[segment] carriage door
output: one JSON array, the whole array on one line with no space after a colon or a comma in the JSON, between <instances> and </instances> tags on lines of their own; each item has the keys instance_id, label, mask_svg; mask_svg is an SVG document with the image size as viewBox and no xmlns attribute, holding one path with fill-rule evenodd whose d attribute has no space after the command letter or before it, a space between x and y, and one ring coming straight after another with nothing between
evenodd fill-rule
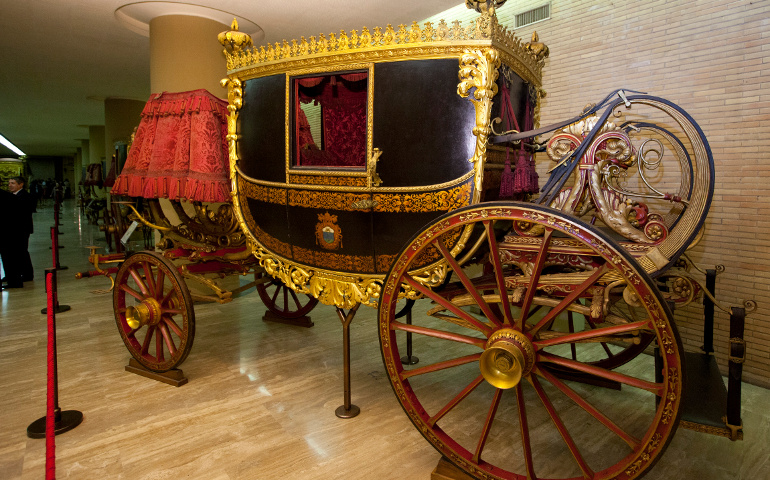
<instances>
[{"instance_id":1,"label":"carriage door","mask_svg":"<svg viewBox=\"0 0 770 480\"><path fill-rule=\"evenodd\" d=\"M369 68L336 72L322 72L288 77L288 87L290 91L289 126L288 213L291 240L295 261L333 271L370 274L375 272L372 232L371 194L368 190L367 155L369 149L368 128Z\"/></svg>"}]
</instances>

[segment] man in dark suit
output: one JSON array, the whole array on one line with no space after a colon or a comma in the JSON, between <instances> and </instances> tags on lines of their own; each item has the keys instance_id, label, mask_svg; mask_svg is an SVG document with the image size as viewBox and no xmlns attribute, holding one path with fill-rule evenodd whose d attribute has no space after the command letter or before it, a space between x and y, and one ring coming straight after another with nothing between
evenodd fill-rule
<instances>
[{"instance_id":1,"label":"man in dark suit","mask_svg":"<svg viewBox=\"0 0 770 480\"><path fill-rule=\"evenodd\" d=\"M8 179L8 192L1 190L0 203L0 255L6 276L3 280L6 284L4 288L22 288L24 281L32 281L34 274L28 250L29 237L33 231L32 215L34 207L31 195L24 189L25 181L24 177L16 176Z\"/></svg>"}]
</instances>

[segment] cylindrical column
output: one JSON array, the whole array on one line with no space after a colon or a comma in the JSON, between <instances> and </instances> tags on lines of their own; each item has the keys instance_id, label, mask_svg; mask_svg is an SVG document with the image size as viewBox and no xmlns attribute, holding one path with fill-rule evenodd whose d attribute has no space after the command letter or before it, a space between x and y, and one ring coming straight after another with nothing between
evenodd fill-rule
<instances>
[{"instance_id":1,"label":"cylindrical column","mask_svg":"<svg viewBox=\"0 0 770 480\"><path fill-rule=\"evenodd\" d=\"M213 94L226 99L226 90L219 85L219 81L226 76L226 65L221 46L216 40L218 33L228 29L227 25L207 18L181 15L163 15L150 20L150 77L152 93L171 92L181 92L204 88Z\"/></svg>"},{"instance_id":2,"label":"cylindrical column","mask_svg":"<svg viewBox=\"0 0 770 480\"><path fill-rule=\"evenodd\" d=\"M139 123L146 99L145 101L119 98L108 98L104 100L105 114L105 158L108 160L106 168L110 168L109 161L115 152L115 142L121 142L128 143L133 130Z\"/></svg>"}]
</instances>

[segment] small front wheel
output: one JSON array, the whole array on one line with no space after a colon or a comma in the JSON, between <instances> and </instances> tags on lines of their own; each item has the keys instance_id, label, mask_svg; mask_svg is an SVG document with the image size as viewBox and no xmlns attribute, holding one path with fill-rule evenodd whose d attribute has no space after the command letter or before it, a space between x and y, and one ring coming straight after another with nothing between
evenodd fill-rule
<instances>
[{"instance_id":1,"label":"small front wheel","mask_svg":"<svg viewBox=\"0 0 770 480\"><path fill-rule=\"evenodd\" d=\"M195 330L195 319L193 305L188 289L176 267L166 258L156 252L146 251L131 255L122 264L116 275L113 302L116 321L121 337L132 356L144 367L154 372L164 372L179 366L187 357L192 347Z\"/></svg>"}]
</instances>

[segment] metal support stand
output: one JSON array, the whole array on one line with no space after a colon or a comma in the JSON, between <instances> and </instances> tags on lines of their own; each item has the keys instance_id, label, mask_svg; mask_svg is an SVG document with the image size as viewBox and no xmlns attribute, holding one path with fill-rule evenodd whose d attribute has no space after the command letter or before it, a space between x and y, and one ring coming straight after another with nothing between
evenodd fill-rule
<instances>
[{"instance_id":1,"label":"metal support stand","mask_svg":"<svg viewBox=\"0 0 770 480\"><path fill-rule=\"evenodd\" d=\"M361 412L359 407L351 403L350 366L350 344L349 327L361 303L357 303L346 315L342 308L337 307L336 310L343 327L343 353L344 375L344 404L335 410L336 417L347 419L355 417Z\"/></svg>"},{"instance_id":2,"label":"metal support stand","mask_svg":"<svg viewBox=\"0 0 770 480\"><path fill-rule=\"evenodd\" d=\"M416 365L419 361L419 357L412 355L412 332L406 332L406 355L400 358L403 365ZM408 325L412 325L412 308L415 302L414 300L408 299L406 305L393 317L396 319L406 316L406 322Z\"/></svg>"},{"instance_id":3,"label":"metal support stand","mask_svg":"<svg viewBox=\"0 0 770 480\"><path fill-rule=\"evenodd\" d=\"M56 341L55 310L53 308L54 301L56 296L56 269L50 268L46 270L46 285L50 285L53 295L48 295L48 303L52 310L53 310L49 316L49 342L52 346L49 351L51 357L48 361L53 363L53 383L52 390L54 409L54 431L55 435L67 432L80 424L84 418L82 412L74 410L61 411L58 402L58 375ZM30 424L27 429L27 435L31 438L44 438L46 435L46 421L47 417L43 416Z\"/></svg>"},{"instance_id":4,"label":"metal support stand","mask_svg":"<svg viewBox=\"0 0 770 480\"><path fill-rule=\"evenodd\" d=\"M704 295L703 301L704 305L704 344L702 347L703 352L707 354L713 354L714 350L713 343L714 317L714 303L708 295ZM717 273L715 269L706 269L706 288L713 297L715 293L716 277Z\"/></svg>"}]
</instances>

